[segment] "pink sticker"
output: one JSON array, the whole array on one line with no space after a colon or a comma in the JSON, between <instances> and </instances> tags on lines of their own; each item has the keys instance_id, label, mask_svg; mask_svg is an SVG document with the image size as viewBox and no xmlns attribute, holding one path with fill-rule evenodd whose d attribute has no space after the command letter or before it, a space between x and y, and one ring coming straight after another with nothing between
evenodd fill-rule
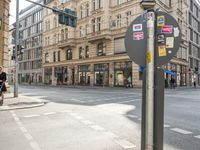
<instances>
[{"instance_id":1,"label":"pink sticker","mask_svg":"<svg viewBox=\"0 0 200 150\"><path fill-rule=\"evenodd\" d=\"M169 25L165 26L162 26L161 31L161 33L166 34L172 34L173 30L173 26Z\"/></svg>"},{"instance_id":2,"label":"pink sticker","mask_svg":"<svg viewBox=\"0 0 200 150\"><path fill-rule=\"evenodd\" d=\"M133 35L133 40L140 40L144 39L144 33L142 32L134 32Z\"/></svg>"}]
</instances>

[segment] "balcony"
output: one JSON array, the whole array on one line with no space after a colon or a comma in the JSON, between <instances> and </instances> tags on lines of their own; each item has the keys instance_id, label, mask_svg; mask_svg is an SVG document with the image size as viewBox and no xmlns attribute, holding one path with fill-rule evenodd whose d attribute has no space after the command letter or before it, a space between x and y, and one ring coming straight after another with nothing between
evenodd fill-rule
<instances>
[{"instance_id":1,"label":"balcony","mask_svg":"<svg viewBox=\"0 0 200 150\"><path fill-rule=\"evenodd\" d=\"M66 39L59 41L58 46L60 48L71 47L75 47L76 46L76 42L74 38L68 38L70 39Z\"/></svg>"},{"instance_id":2,"label":"balcony","mask_svg":"<svg viewBox=\"0 0 200 150\"><path fill-rule=\"evenodd\" d=\"M94 32L88 34L87 37L88 42L92 43L99 40L111 40L111 31L107 29L103 30Z\"/></svg>"}]
</instances>

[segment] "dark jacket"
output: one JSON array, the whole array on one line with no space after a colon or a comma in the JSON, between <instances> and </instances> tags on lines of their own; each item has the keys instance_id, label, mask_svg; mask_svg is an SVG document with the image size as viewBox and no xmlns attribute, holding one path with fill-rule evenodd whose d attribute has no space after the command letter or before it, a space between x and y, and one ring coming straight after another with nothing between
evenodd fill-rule
<instances>
[{"instance_id":1,"label":"dark jacket","mask_svg":"<svg viewBox=\"0 0 200 150\"><path fill-rule=\"evenodd\" d=\"M4 81L2 82L0 82L0 86L2 86L3 83L3 87L1 89L1 93L3 90L3 92L7 91L5 84L6 79L7 81L6 73L4 72L3 71L0 75L0 80Z\"/></svg>"}]
</instances>

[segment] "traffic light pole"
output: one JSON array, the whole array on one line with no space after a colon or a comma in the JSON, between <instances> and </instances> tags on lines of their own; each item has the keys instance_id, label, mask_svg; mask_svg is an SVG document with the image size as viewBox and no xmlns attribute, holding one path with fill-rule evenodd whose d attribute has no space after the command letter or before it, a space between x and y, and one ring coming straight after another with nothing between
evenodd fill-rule
<instances>
[{"instance_id":1,"label":"traffic light pole","mask_svg":"<svg viewBox=\"0 0 200 150\"><path fill-rule=\"evenodd\" d=\"M19 69L18 54L17 56L19 45L18 47L19 43L19 0L16 0L16 34L15 41L16 39L15 44L15 69L14 84L14 97L18 97L18 75Z\"/></svg>"}]
</instances>

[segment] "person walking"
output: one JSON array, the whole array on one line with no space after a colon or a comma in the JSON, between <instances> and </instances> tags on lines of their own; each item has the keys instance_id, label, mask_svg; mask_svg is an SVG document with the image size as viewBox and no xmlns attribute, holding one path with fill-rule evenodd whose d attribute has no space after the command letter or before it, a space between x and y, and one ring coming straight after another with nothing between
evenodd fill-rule
<instances>
[{"instance_id":1,"label":"person walking","mask_svg":"<svg viewBox=\"0 0 200 150\"><path fill-rule=\"evenodd\" d=\"M194 88L196 88L196 80L195 78L193 82Z\"/></svg>"},{"instance_id":2,"label":"person walking","mask_svg":"<svg viewBox=\"0 0 200 150\"><path fill-rule=\"evenodd\" d=\"M0 88L1 86L0 90L2 91L0 91L2 99L0 100L3 102L1 102L3 105L4 96L4 92L8 91L7 90L5 85L5 81L7 80L6 74L7 73L3 72L3 68L4 67L0 66Z\"/></svg>"}]
</instances>

